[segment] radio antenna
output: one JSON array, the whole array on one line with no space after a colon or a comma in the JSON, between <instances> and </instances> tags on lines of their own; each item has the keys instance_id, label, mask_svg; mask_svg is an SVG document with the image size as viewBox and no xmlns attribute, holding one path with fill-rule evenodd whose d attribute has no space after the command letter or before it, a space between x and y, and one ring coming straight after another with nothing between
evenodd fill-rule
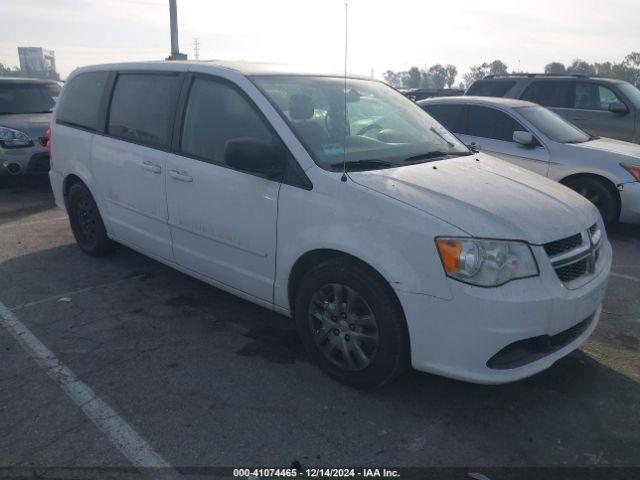
<instances>
[{"instance_id":1,"label":"radio antenna","mask_svg":"<svg viewBox=\"0 0 640 480\"><path fill-rule=\"evenodd\" d=\"M347 157L347 147L346 143L347 139L348 117L347 104L347 64L348 42L348 1L345 1L345 21L344 44L344 113L343 136L343 173L341 179L342 183L347 181L346 167Z\"/></svg>"}]
</instances>

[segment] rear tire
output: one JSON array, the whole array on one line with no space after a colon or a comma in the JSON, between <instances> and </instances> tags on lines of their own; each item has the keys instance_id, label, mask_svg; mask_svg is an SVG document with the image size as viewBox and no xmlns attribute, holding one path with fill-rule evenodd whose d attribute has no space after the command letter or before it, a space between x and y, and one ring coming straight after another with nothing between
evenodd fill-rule
<instances>
[{"instance_id":1,"label":"rear tire","mask_svg":"<svg viewBox=\"0 0 640 480\"><path fill-rule=\"evenodd\" d=\"M104 256L112 252L115 248L115 243L108 238L104 224L95 201L90 192L85 185L78 182L73 184L70 188L68 193L67 202L69 217L72 231L79 247L88 255L95 257L99 257Z\"/></svg>"},{"instance_id":2,"label":"rear tire","mask_svg":"<svg viewBox=\"0 0 640 480\"><path fill-rule=\"evenodd\" d=\"M618 220L619 212L618 199L610 187L601 180L591 177L578 177L573 179L568 180L565 185L586 198L598 208L605 224L609 225Z\"/></svg>"},{"instance_id":3,"label":"rear tire","mask_svg":"<svg viewBox=\"0 0 640 480\"><path fill-rule=\"evenodd\" d=\"M304 345L310 357L325 373L342 382L358 388L373 389L389 383L402 373L409 365L409 343L405 319L402 310L389 285L373 271L357 262L346 258L339 258L326 261L314 267L303 277L295 298L295 321Z\"/></svg>"}]
</instances>

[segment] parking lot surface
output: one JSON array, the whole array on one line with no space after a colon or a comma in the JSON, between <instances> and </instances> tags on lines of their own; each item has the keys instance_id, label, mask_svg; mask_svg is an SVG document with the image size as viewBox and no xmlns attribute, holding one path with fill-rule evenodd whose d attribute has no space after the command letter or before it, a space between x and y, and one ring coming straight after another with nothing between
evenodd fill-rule
<instances>
[{"instance_id":1,"label":"parking lot surface","mask_svg":"<svg viewBox=\"0 0 640 480\"><path fill-rule=\"evenodd\" d=\"M543 373L517 383L499 386L474 385L411 371L385 389L373 392L357 391L329 379L308 361L291 321L182 274L124 247L108 258L88 258L75 245L64 212L55 207L46 179L15 182L0 191L0 302L67 368L160 456L173 466L319 466L356 465L439 466L640 465L640 228L620 224L609 233L614 247L614 265L600 325L585 345ZM129 467L132 461L42 367L8 330L0 327L0 466Z\"/></svg>"}]
</instances>

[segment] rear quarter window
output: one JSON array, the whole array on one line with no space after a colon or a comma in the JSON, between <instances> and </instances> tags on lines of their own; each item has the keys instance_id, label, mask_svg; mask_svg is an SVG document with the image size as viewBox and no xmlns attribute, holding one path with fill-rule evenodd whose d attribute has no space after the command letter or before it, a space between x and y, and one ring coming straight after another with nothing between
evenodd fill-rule
<instances>
[{"instance_id":1,"label":"rear quarter window","mask_svg":"<svg viewBox=\"0 0 640 480\"><path fill-rule=\"evenodd\" d=\"M563 82L555 81L535 81L525 90L521 98L522 99L548 107L563 108L571 108L573 101L572 95L573 89L572 83L567 81Z\"/></svg>"},{"instance_id":2,"label":"rear quarter window","mask_svg":"<svg viewBox=\"0 0 640 480\"><path fill-rule=\"evenodd\" d=\"M517 83L514 81L494 81L480 80L473 83L466 93L466 95L479 96L502 97Z\"/></svg>"},{"instance_id":3,"label":"rear quarter window","mask_svg":"<svg viewBox=\"0 0 640 480\"><path fill-rule=\"evenodd\" d=\"M118 75L111 102L108 124L108 133L116 137L142 144L157 147L168 147L170 140L170 130L177 93L178 81L178 75L172 74L149 74L126 73Z\"/></svg>"},{"instance_id":4,"label":"rear quarter window","mask_svg":"<svg viewBox=\"0 0 640 480\"><path fill-rule=\"evenodd\" d=\"M65 84L62 97L57 109L56 120L60 122L93 130L99 130L100 126L100 106L103 93L110 72L90 72L81 74L75 77L69 82Z\"/></svg>"}]
</instances>

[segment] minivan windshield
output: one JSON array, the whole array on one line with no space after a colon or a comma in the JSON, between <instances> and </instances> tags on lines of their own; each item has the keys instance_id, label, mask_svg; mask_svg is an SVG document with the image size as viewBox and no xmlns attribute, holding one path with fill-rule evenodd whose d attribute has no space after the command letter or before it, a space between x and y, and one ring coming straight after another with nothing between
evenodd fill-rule
<instances>
[{"instance_id":1,"label":"minivan windshield","mask_svg":"<svg viewBox=\"0 0 640 480\"><path fill-rule=\"evenodd\" d=\"M531 123L536 128L552 140L561 143L581 143L586 142L595 138L561 118L559 115L541 106L528 106L526 107L518 107L514 109Z\"/></svg>"},{"instance_id":2,"label":"minivan windshield","mask_svg":"<svg viewBox=\"0 0 640 480\"><path fill-rule=\"evenodd\" d=\"M419 107L401 94L381 82L348 78L304 76L260 76L252 79L275 106L320 167L331 170L342 170L344 161L349 170L365 170L395 167L449 157L472 154L468 148Z\"/></svg>"},{"instance_id":3,"label":"minivan windshield","mask_svg":"<svg viewBox=\"0 0 640 480\"><path fill-rule=\"evenodd\" d=\"M25 82L11 82L0 82L0 114L48 113L53 111L55 104L55 100L60 92L60 87L56 82L47 83Z\"/></svg>"},{"instance_id":4,"label":"minivan windshield","mask_svg":"<svg viewBox=\"0 0 640 480\"><path fill-rule=\"evenodd\" d=\"M617 85L619 89L636 108L640 110L640 90L633 85L628 83L623 83Z\"/></svg>"}]
</instances>

